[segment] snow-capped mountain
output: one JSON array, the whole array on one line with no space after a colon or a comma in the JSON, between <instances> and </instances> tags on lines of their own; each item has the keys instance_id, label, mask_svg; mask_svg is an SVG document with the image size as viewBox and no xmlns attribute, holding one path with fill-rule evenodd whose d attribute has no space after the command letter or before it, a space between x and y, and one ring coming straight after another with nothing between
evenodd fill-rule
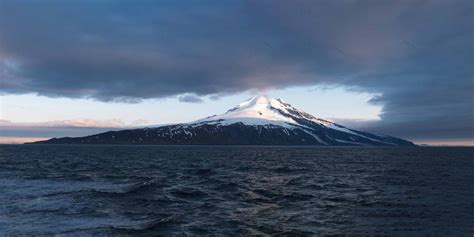
<instances>
[{"instance_id":1,"label":"snow-capped mountain","mask_svg":"<svg viewBox=\"0 0 474 237\"><path fill-rule=\"evenodd\" d=\"M348 128L314 116L298 109L279 99L275 99L265 96L256 96L245 101L223 114L211 116L189 123L169 125L151 128L146 128L108 132L85 137L71 138L56 138L36 143L73 144L174 144L229 145L308 145L331 146L413 146L414 144L406 140L384 135L377 135Z\"/></svg>"}]
</instances>

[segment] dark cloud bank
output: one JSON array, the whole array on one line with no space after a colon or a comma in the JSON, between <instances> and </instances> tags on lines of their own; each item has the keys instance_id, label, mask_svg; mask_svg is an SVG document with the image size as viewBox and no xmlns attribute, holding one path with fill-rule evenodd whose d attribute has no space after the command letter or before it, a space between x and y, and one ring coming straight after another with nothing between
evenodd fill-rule
<instances>
[{"instance_id":1,"label":"dark cloud bank","mask_svg":"<svg viewBox=\"0 0 474 237\"><path fill-rule=\"evenodd\" d=\"M412 0L390 1L275 1L58 1L32 1L0 0L0 69L1 91L8 94L33 93L53 97L87 97L105 101L138 101L144 98L155 98L182 95L181 100L187 102L200 102L200 95L222 95L254 89L267 89L311 85L341 85L355 90L380 94L370 102L383 104L382 121L371 125L368 129L413 139L472 139L474 130L474 80L473 76L474 52L473 13L474 1L468 0L445 1L441 0L422 1Z\"/></svg>"}]
</instances>

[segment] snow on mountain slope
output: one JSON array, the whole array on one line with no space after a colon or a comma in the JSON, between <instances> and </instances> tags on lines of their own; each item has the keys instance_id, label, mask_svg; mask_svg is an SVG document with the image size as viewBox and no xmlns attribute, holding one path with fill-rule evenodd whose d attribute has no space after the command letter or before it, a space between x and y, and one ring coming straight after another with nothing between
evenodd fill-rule
<instances>
[{"instance_id":1,"label":"snow on mountain slope","mask_svg":"<svg viewBox=\"0 0 474 237\"><path fill-rule=\"evenodd\" d=\"M211 116L194 122L194 123L213 122L217 122L223 125L227 124L240 123L247 125L260 125L273 124L283 126L288 126L288 124L296 124L298 123L291 118L282 114L274 109L285 109L281 101L265 96L255 96L239 104L235 107L229 110L225 114Z\"/></svg>"},{"instance_id":2,"label":"snow on mountain slope","mask_svg":"<svg viewBox=\"0 0 474 237\"><path fill-rule=\"evenodd\" d=\"M280 99L276 99L266 96L255 96L239 104L235 107L229 110L225 114L211 116L194 122L195 123L211 122L218 123L223 125L237 123L242 123L246 125L270 125L268 124L291 127L298 126L298 127L305 126L297 121L298 119L307 120L332 129L341 130L348 130L343 127L327 120L317 118L286 103Z\"/></svg>"}]
</instances>

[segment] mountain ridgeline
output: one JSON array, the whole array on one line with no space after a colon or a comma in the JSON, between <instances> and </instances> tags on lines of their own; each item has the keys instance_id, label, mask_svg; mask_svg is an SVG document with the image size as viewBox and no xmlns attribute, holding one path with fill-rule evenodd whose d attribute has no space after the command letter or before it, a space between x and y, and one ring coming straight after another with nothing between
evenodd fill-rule
<instances>
[{"instance_id":1,"label":"mountain ridgeline","mask_svg":"<svg viewBox=\"0 0 474 237\"><path fill-rule=\"evenodd\" d=\"M390 136L380 135L354 130L314 116L295 108L279 99L275 99L264 96L257 96L241 103L223 114L211 116L194 122L156 127L113 131L82 137L73 137L55 138L44 141L35 142L35 144L140 144L173 145L302 145L325 146L414 146L413 142Z\"/></svg>"}]
</instances>

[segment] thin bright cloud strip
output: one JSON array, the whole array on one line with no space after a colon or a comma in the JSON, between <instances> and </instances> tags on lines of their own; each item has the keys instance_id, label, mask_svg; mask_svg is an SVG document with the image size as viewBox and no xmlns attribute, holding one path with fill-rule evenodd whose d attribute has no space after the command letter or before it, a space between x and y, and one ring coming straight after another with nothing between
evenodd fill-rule
<instances>
[{"instance_id":1,"label":"thin bright cloud strip","mask_svg":"<svg viewBox=\"0 0 474 237\"><path fill-rule=\"evenodd\" d=\"M0 136L0 144L22 144L32 142L41 141L46 140L52 138L50 137L4 137Z\"/></svg>"},{"instance_id":2,"label":"thin bright cloud strip","mask_svg":"<svg viewBox=\"0 0 474 237\"><path fill-rule=\"evenodd\" d=\"M26 122L22 123L7 121L9 120L0 120L0 127L75 127L98 128L107 128L128 127L123 122L117 119L109 120L105 120L83 119L75 119L71 120L52 121L44 122Z\"/></svg>"}]
</instances>

